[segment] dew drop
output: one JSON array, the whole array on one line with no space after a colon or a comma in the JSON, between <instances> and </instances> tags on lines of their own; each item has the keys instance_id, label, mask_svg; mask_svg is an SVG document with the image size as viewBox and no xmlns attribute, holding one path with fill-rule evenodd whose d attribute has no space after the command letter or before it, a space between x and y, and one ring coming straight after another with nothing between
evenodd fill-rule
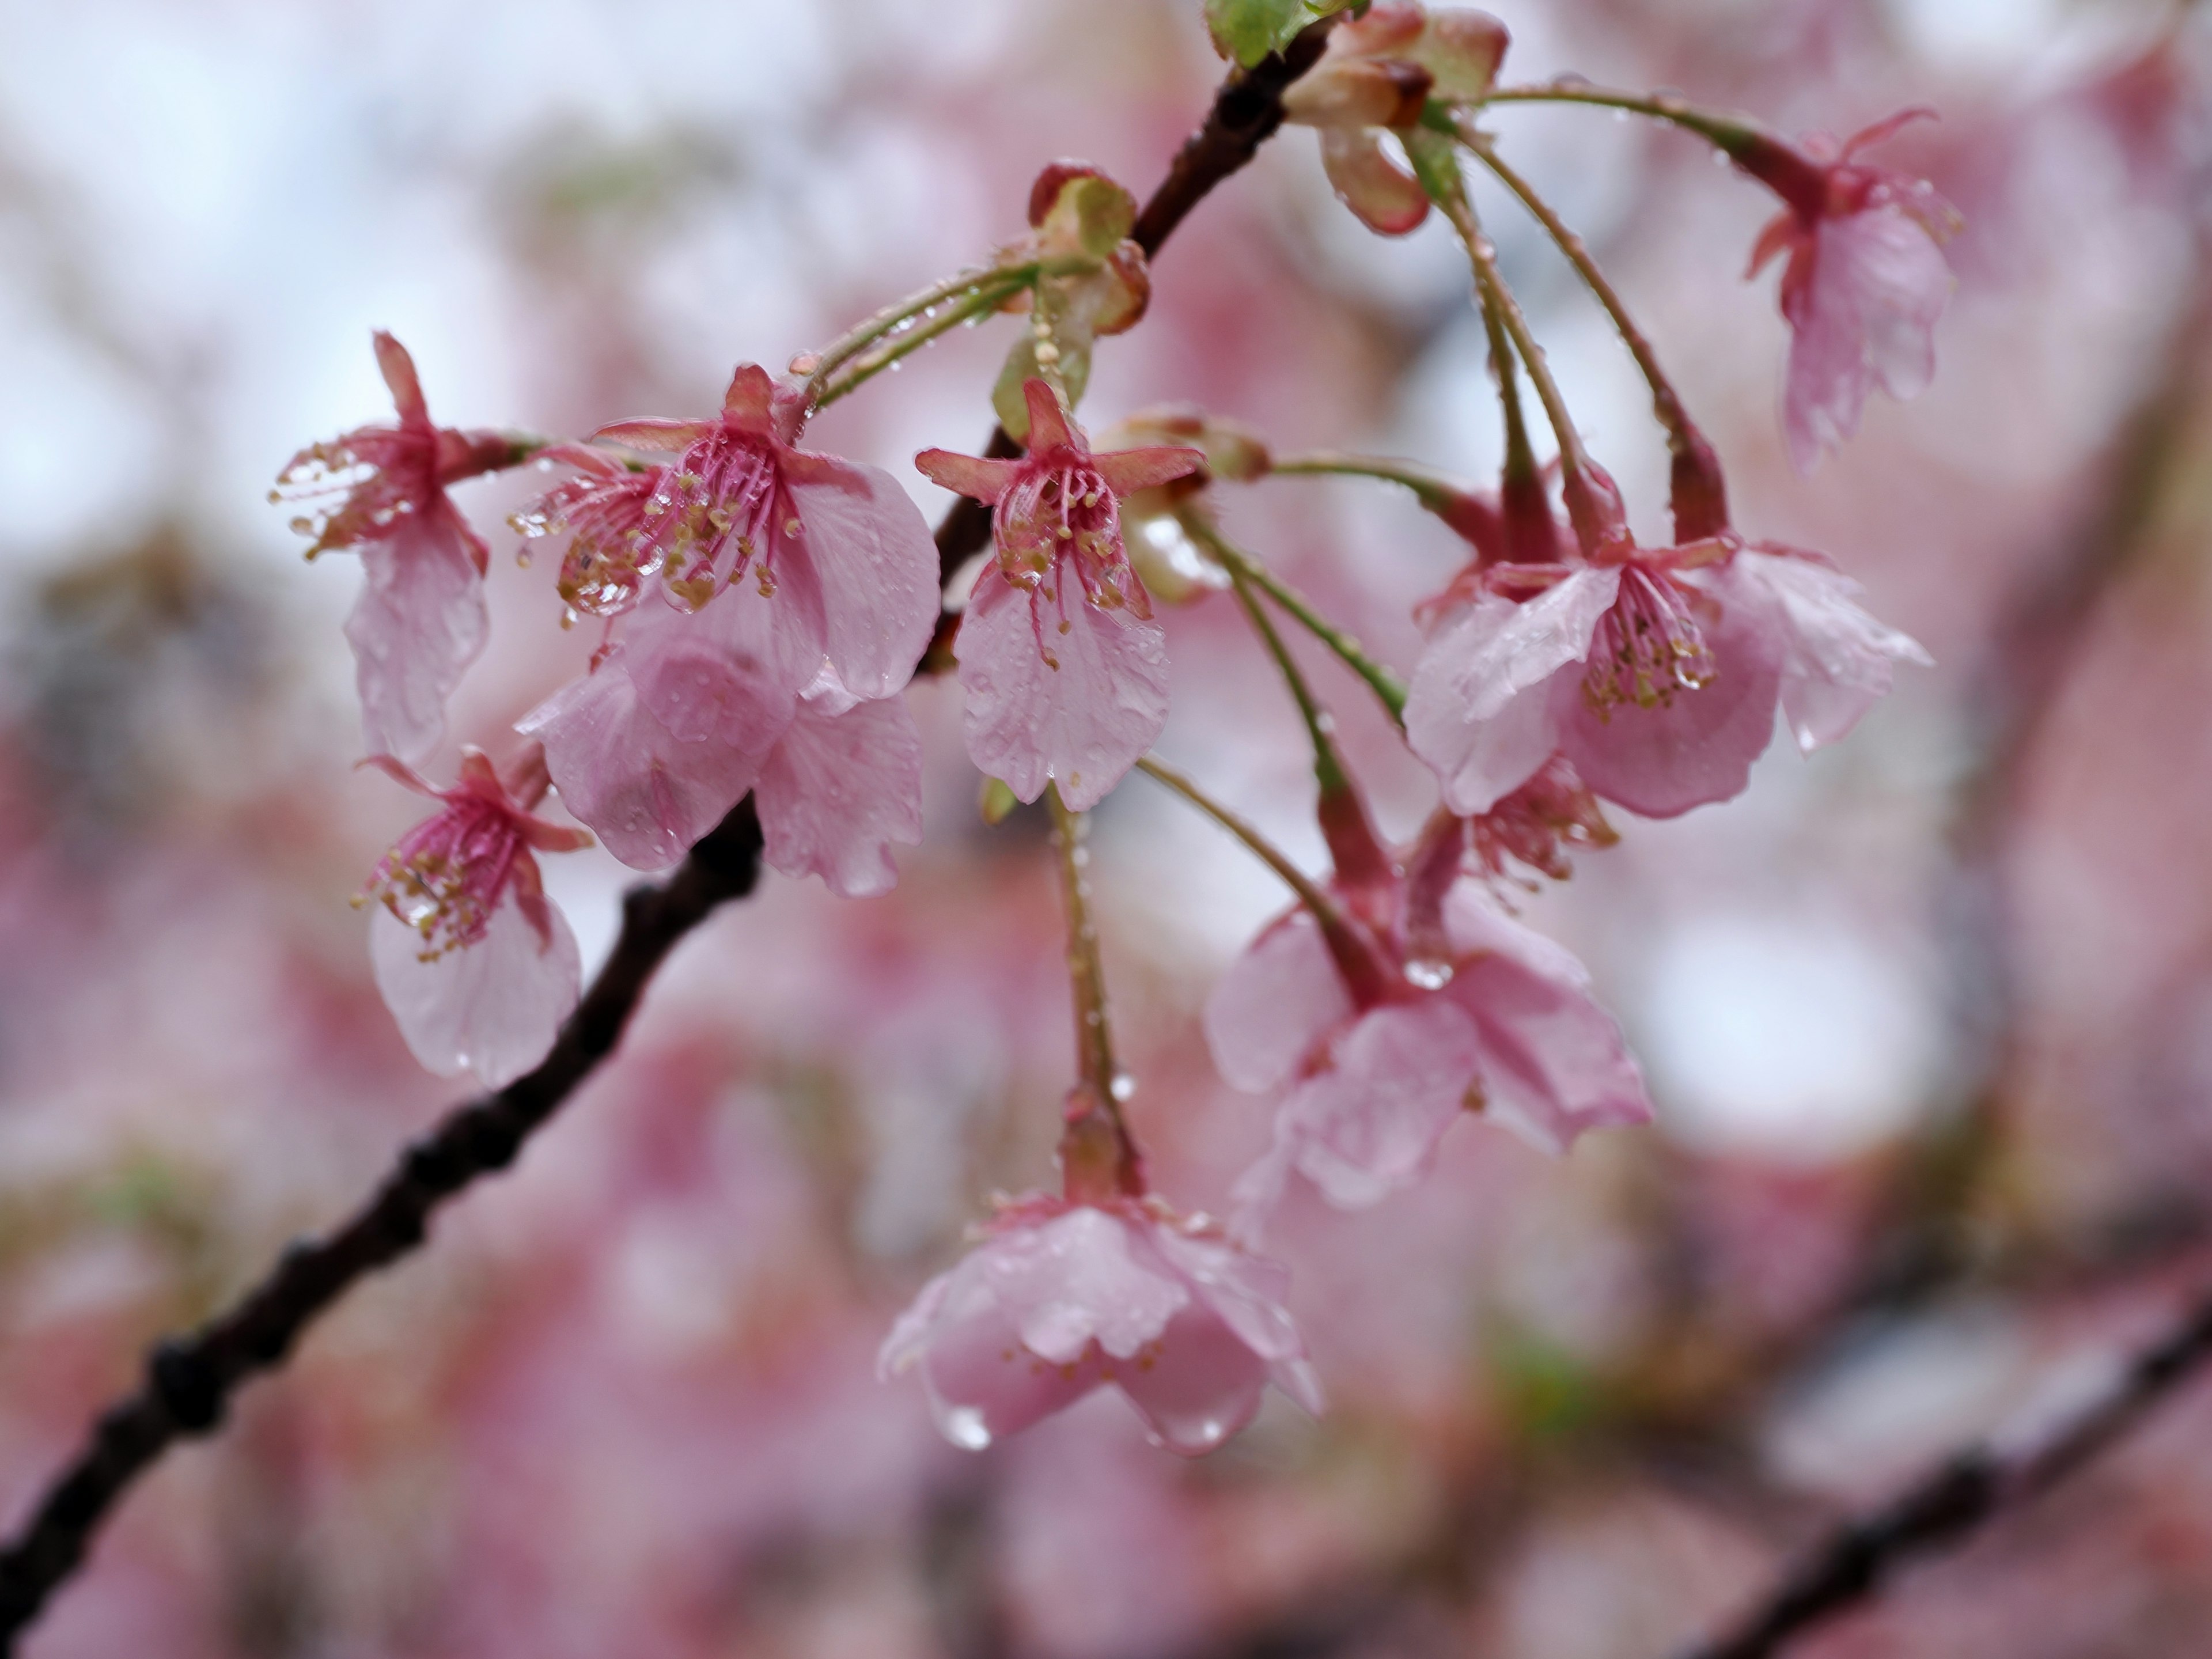
<instances>
[{"instance_id":1,"label":"dew drop","mask_svg":"<svg viewBox=\"0 0 2212 1659\"><path fill-rule=\"evenodd\" d=\"M992 1437L980 1410L972 1407L948 1407L940 1416L940 1426L947 1439L961 1448L973 1451L981 1451L992 1444Z\"/></svg>"},{"instance_id":2,"label":"dew drop","mask_svg":"<svg viewBox=\"0 0 2212 1659\"><path fill-rule=\"evenodd\" d=\"M1416 987L1426 990L1438 990L1449 983L1454 975L1454 969L1449 962L1432 959L1415 959L1407 962L1404 970L1405 978Z\"/></svg>"},{"instance_id":3,"label":"dew drop","mask_svg":"<svg viewBox=\"0 0 2212 1659\"><path fill-rule=\"evenodd\" d=\"M1109 1083L1109 1094L1116 1103L1125 1103L1132 1098L1136 1091L1136 1083L1133 1076L1126 1073L1116 1073Z\"/></svg>"}]
</instances>

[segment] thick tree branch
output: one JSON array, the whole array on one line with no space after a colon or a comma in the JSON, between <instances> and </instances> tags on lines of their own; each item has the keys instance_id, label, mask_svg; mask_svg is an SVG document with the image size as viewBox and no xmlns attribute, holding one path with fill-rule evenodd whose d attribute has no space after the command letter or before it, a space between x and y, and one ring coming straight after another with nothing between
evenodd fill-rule
<instances>
[{"instance_id":1,"label":"thick tree branch","mask_svg":"<svg viewBox=\"0 0 2212 1659\"><path fill-rule=\"evenodd\" d=\"M1689 1659L1769 1659L1796 1636L1878 1592L1893 1573L1918 1558L1955 1546L1997 1517L2027 1501L2124 1435L2160 1403L2212 1361L2212 1294L2207 1294L2169 1331L2116 1370L2103 1385L1958 1454L1882 1509L1841 1526L1724 1638L1694 1651Z\"/></svg>"},{"instance_id":2,"label":"thick tree branch","mask_svg":"<svg viewBox=\"0 0 2212 1659\"><path fill-rule=\"evenodd\" d=\"M615 1047L652 974L675 944L721 903L749 894L757 878L762 833L750 796L698 844L667 884L632 890L615 950L539 1068L494 1095L458 1109L404 1152L397 1166L352 1218L323 1238L294 1244L270 1274L227 1313L189 1336L160 1344L149 1359L145 1383L98 1419L88 1443L52 1484L20 1534L0 1552L0 1659L5 1659L57 1586L77 1568L103 1519L126 1490L176 1439L208 1434L221 1424L231 1394L252 1374L280 1365L300 1334L358 1279L420 1247L434 1210L477 1179L507 1167L526 1139ZM1228 76L1200 128L1188 140L1139 216L1133 234L1151 257L1205 194L1246 164L1283 121L1282 92L1318 59L1334 18L1310 26L1281 52ZM937 530L941 568L947 578L990 539L989 509L963 500ZM923 671L945 666L954 617L946 616ZM1019 452L1003 431L995 431L985 453L1009 457Z\"/></svg>"},{"instance_id":3,"label":"thick tree branch","mask_svg":"<svg viewBox=\"0 0 2212 1659\"><path fill-rule=\"evenodd\" d=\"M0 1553L0 1655L7 1654L54 1589L79 1565L93 1535L118 1498L174 1440L210 1433L222 1422L230 1395L251 1376L280 1364L301 1332L359 1279L420 1247L434 1211L477 1180L507 1167L526 1140L616 1046L653 971L674 945L720 904L748 895L758 878L762 832L750 795L698 843L667 884L631 890L616 946L541 1066L502 1090L457 1109L404 1152L392 1172L356 1213L330 1235L291 1245L271 1273L226 1313L188 1336L164 1342L153 1352L141 1389L100 1416L86 1446L50 1486L22 1533Z\"/></svg>"}]
</instances>

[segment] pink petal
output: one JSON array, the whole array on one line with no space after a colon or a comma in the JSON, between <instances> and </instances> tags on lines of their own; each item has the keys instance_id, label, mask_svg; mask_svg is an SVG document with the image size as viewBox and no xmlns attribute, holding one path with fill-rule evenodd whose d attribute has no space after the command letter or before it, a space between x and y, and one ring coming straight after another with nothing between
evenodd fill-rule
<instances>
[{"instance_id":1,"label":"pink petal","mask_svg":"<svg viewBox=\"0 0 2212 1659\"><path fill-rule=\"evenodd\" d=\"M1810 560L1746 549L1736 553L1726 572L1717 573L1711 586L1729 595L1723 602L1754 606L1765 602L1783 646L1781 699L1789 725L1802 751L1808 752L1845 736L1870 707L1891 689L1893 664L1903 661L1932 667L1932 660L1917 641L1872 617L1857 602L1864 591L1849 577Z\"/></svg>"},{"instance_id":2,"label":"pink petal","mask_svg":"<svg viewBox=\"0 0 2212 1659\"><path fill-rule=\"evenodd\" d=\"M1157 1261L1139 1255L1132 1224L1096 1208L1077 1205L1042 1226L1007 1232L994 1237L973 1259L990 1283L994 1300L1014 1319L1025 1347L1054 1364L1073 1362L1094 1340L1112 1358L1125 1360L1159 1337L1171 1318L1191 1302L1191 1291Z\"/></svg>"},{"instance_id":3,"label":"pink petal","mask_svg":"<svg viewBox=\"0 0 2212 1659\"><path fill-rule=\"evenodd\" d=\"M931 530L914 501L890 474L879 468L815 456L816 465L788 478L792 501L800 524L804 556L813 568L822 596L826 652L842 682L855 695L867 699L889 696L904 686L931 639L939 607L939 558Z\"/></svg>"},{"instance_id":4,"label":"pink petal","mask_svg":"<svg viewBox=\"0 0 2212 1659\"><path fill-rule=\"evenodd\" d=\"M1217 1070L1232 1086L1253 1093L1270 1091L1286 1080L1330 1031L1352 1018L1357 1010L1313 918L1301 907L1269 927L1222 976L1206 1004L1202 1024Z\"/></svg>"},{"instance_id":5,"label":"pink petal","mask_svg":"<svg viewBox=\"0 0 2212 1659\"><path fill-rule=\"evenodd\" d=\"M1280 1131L1296 1144L1296 1167L1331 1204L1341 1208L1364 1208L1413 1182L1425 1170L1443 1135L1460 1115L1484 1054L1474 1019L1452 999L1431 994L1416 1002L1385 1006L1364 1015L1334 1045L1330 1063L1299 1086L1282 1109Z\"/></svg>"},{"instance_id":6,"label":"pink petal","mask_svg":"<svg viewBox=\"0 0 2212 1659\"><path fill-rule=\"evenodd\" d=\"M1500 913L1474 882L1462 882L1447 899L1446 921L1458 963L1448 994L1470 1013L1478 1030L1485 1115L1552 1153L1564 1153L1581 1133L1602 1126L1644 1124L1653 1115L1644 1084L1616 1023L1592 996L1586 970L1568 951Z\"/></svg>"},{"instance_id":7,"label":"pink petal","mask_svg":"<svg viewBox=\"0 0 2212 1659\"><path fill-rule=\"evenodd\" d=\"M1079 434L1072 428L1059 396L1045 380L1034 377L1025 380L1023 390L1025 406L1029 416L1029 431L1024 446L1030 455L1037 455L1055 448L1073 448L1080 452L1088 450Z\"/></svg>"},{"instance_id":8,"label":"pink petal","mask_svg":"<svg viewBox=\"0 0 2212 1659\"><path fill-rule=\"evenodd\" d=\"M657 418L639 418L611 423L597 428L591 436L594 442L611 442L643 452L681 453L711 429L712 422Z\"/></svg>"},{"instance_id":9,"label":"pink petal","mask_svg":"<svg viewBox=\"0 0 2212 1659\"><path fill-rule=\"evenodd\" d=\"M374 331L373 343L380 374L392 396L404 427L428 426L430 422L426 403L410 354L391 333L381 330Z\"/></svg>"},{"instance_id":10,"label":"pink petal","mask_svg":"<svg viewBox=\"0 0 2212 1659\"><path fill-rule=\"evenodd\" d=\"M933 1419L946 1438L966 1449L980 1450L1068 1406L1101 1383L1097 1364L1051 1364L1022 1346L1015 1325L1002 1309L988 1304L970 1316L945 1325L915 1352ZM925 1299L945 1281L939 1279L924 1291ZM893 1352L888 1342L884 1351L887 1360Z\"/></svg>"},{"instance_id":11,"label":"pink petal","mask_svg":"<svg viewBox=\"0 0 2212 1659\"><path fill-rule=\"evenodd\" d=\"M956 641L960 680L967 696L963 732L970 757L981 770L1004 781L1019 799L1034 801L1052 778L1072 810L1087 810L1103 799L1156 739L1167 718L1169 679L1164 632L1158 624L1085 602L1079 580L1064 556L1049 579L1053 599L1012 587L995 564L986 568L975 588Z\"/></svg>"},{"instance_id":12,"label":"pink petal","mask_svg":"<svg viewBox=\"0 0 2212 1659\"><path fill-rule=\"evenodd\" d=\"M417 763L434 750L444 734L447 699L486 641L489 624L480 571L465 525L441 494L422 513L401 519L388 535L359 544L366 582L343 629L355 652L366 749Z\"/></svg>"},{"instance_id":13,"label":"pink petal","mask_svg":"<svg viewBox=\"0 0 2212 1659\"><path fill-rule=\"evenodd\" d=\"M726 389L722 406L725 414L738 420L740 423L765 428L770 420L775 385L767 371L757 364L747 363L738 366Z\"/></svg>"},{"instance_id":14,"label":"pink petal","mask_svg":"<svg viewBox=\"0 0 2212 1659\"><path fill-rule=\"evenodd\" d=\"M1480 100L1489 93L1510 39L1504 25L1486 13L1470 9L1440 9L1431 14L1412 58L1434 76L1433 95L1442 100Z\"/></svg>"},{"instance_id":15,"label":"pink petal","mask_svg":"<svg viewBox=\"0 0 2212 1659\"><path fill-rule=\"evenodd\" d=\"M1771 739L1780 682L1781 645L1761 612L1753 607L1723 605L1718 621L1703 627L1717 665L1716 677L1698 690L1676 690L1668 702L1650 708L1622 702L1601 717L1583 696L1580 681L1562 677L1554 690L1561 749L1594 792L1647 817L1672 817L1701 805L1730 799L1745 788L1751 765Z\"/></svg>"},{"instance_id":16,"label":"pink petal","mask_svg":"<svg viewBox=\"0 0 2212 1659\"><path fill-rule=\"evenodd\" d=\"M425 1068L442 1077L472 1071L485 1088L496 1089L532 1070L545 1055L580 995L580 963L575 939L556 907L544 908L550 938L541 939L510 893L492 913L482 939L425 963L421 960L422 937L381 905L375 906L371 921L372 963L379 988L413 1054Z\"/></svg>"},{"instance_id":17,"label":"pink petal","mask_svg":"<svg viewBox=\"0 0 2212 1659\"><path fill-rule=\"evenodd\" d=\"M1162 1334L1158 1350L1129 1362L1103 1368L1102 1375L1116 1383L1138 1411L1152 1438L1160 1445L1188 1457L1213 1450L1246 1425L1255 1413L1271 1368L1212 1310L1194 1305L1177 1314Z\"/></svg>"},{"instance_id":18,"label":"pink petal","mask_svg":"<svg viewBox=\"0 0 2212 1659\"><path fill-rule=\"evenodd\" d=\"M1404 235L1425 220L1430 203L1419 183L1385 152L1376 129L1331 127L1320 130L1323 167L1338 197L1369 228L1384 235Z\"/></svg>"},{"instance_id":19,"label":"pink petal","mask_svg":"<svg viewBox=\"0 0 2212 1659\"><path fill-rule=\"evenodd\" d=\"M901 698L859 703L834 716L803 703L760 772L756 791L768 862L794 878L818 873L833 890L854 897L886 892L897 876L889 852L890 844L919 845L922 832L921 805L921 750L914 718Z\"/></svg>"},{"instance_id":20,"label":"pink petal","mask_svg":"<svg viewBox=\"0 0 2212 1659\"><path fill-rule=\"evenodd\" d=\"M1790 309L1794 331L1784 395L1784 424L1792 458L1800 471L1809 472L1824 450L1838 447L1857 430L1863 402L1877 379L1895 398L1911 398L1924 388L1934 368L1933 329L1948 297L1952 278L1941 249L1925 228L1892 203L1880 203L1859 212L1822 221L1816 230L1809 276Z\"/></svg>"},{"instance_id":21,"label":"pink petal","mask_svg":"<svg viewBox=\"0 0 2212 1659\"><path fill-rule=\"evenodd\" d=\"M570 812L590 826L614 855L635 869L653 872L673 865L736 804L755 781L761 758L720 741L679 739L645 707L631 679L619 644L596 672L572 683L517 723L517 730L537 737L544 744L548 769Z\"/></svg>"},{"instance_id":22,"label":"pink petal","mask_svg":"<svg viewBox=\"0 0 2212 1659\"><path fill-rule=\"evenodd\" d=\"M985 502L995 504L1018 476L1022 464L1013 460L974 457L939 448L931 448L919 453L915 458L916 468L939 486Z\"/></svg>"},{"instance_id":23,"label":"pink petal","mask_svg":"<svg viewBox=\"0 0 2212 1659\"><path fill-rule=\"evenodd\" d=\"M787 638L784 624L795 608L788 594L763 599L750 584L742 584L721 594L702 611L689 614L651 598L629 614L621 635L629 674L646 707L674 738L688 741L714 741L761 759L773 747L793 717L797 688L812 677L817 664L808 659L808 641Z\"/></svg>"},{"instance_id":24,"label":"pink petal","mask_svg":"<svg viewBox=\"0 0 2212 1659\"><path fill-rule=\"evenodd\" d=\"M1405 715L1409 746L1437 772L1446 802L1456 814L1478 815L1528 781L1558 746L1558 707L1553 682L1577 685L1596 623L1617 597L1620 574L1615 567L1580 568L1522 604L1487 594L1433 638L1415 670Z\"/></svg>"},{"instance_id":25,"label":"pink petal","mask_svg":"<svg viewBox=\"0 0 2212 1659\"><path fill-rule=\"evenodd\" d=\"M1200 450L1177 447L1149 447L1095 455L1092 464L1115 495L1124 497L1140 489L1157 487L1199 471L1206 466L1206 456Z\"/></svg>"}]
</instances>

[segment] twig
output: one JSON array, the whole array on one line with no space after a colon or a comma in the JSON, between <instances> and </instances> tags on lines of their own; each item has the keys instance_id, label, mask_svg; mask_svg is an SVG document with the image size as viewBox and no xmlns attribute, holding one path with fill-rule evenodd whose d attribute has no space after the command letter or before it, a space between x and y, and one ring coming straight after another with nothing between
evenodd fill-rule
<instances>
[{"instance_id":1,"label":"twig","mask_svg":"<svg viewBox=\"0 0 2212 1659\"><path fill-rule=\"evenodd\" d=\"M1884 1508L1842 1526L1728 1636L1693 1652L1688 1659L1767 1659L1796 1635L1876 1593L1892 1573L1917 1558L1956 1545L2010 1509L2023 1504L2115 1442L2212 1359L2212 1294L2206 1295L2166 1334L2143 1349L2089 1396L2058 1415L2005 1431L1954 1456Z\"/></svg>"},{"instance_id":2,"label":"twig","mask_svg":"<svg viewBox=\"0 0 2212 1659\"><path fill-rule=\"evenodd\" d=\"M691 853L666 884L634 888L625 898L623 923L612 952L538 1068L495 1093L457 1109L403 1152L393 1170L352 1218L325 1237L293 1243L270 1273L226 1313L188 1336L163 1342L153 1352L141 1389L100 1416L86 1446L52 1484L26 1527L0 1554L0 1655L7 1655L53 1590L78 1567L97 1528L123 1492L177 1439L209 1434L222 1423L230 1395L252 1374L280 1365L301 1332L358 1280L422 1246L432 1212L479 1178L502 1170L617 1044L651 976L674 945L720 904L749 894L758 877L762 829L748 796Z\"/></svg>"}]
</instances>

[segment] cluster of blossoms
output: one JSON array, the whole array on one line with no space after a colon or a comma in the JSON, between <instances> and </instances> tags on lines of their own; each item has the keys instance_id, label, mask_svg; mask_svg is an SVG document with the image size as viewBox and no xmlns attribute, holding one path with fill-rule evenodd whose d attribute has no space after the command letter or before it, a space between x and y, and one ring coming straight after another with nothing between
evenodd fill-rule
<instances>
[{"instance_id":1,"label":"cluster of blossoms","mask_svg":"<svg viewBox=\"0 0 2212 1659\"><path fill-rule=\"evenodd\" d=\"M947 1436L981 1447L1110 1382L1165 1446L1202 1452L1249 1421L1268 1382L1313 1410L1321 1395L1262 1240L1294 1177L1340 1208L1370 1206L1421 1177L1447 1132L1473 1114L1563 1155L1584 1131L1650 1119L1640 1073L1577 961L1516 917L1508 898L1618 839L1606 808L1665 817L1736 795L1781 715L1806 750L1842 738L1920 648L1862 610L1856 587L1822 556L1738 533L1719 465L1607 283L1480 123L1513 102L1559 101L1621 107L1695 131L1784 203L1752 263L1787 253L1780 304L1792 331L1784 426L1802 466L1851 433L1874 384L1905 397L1926 381L1949 277L1938 245L1952 216L1929 186L1856 159L1897 124L1792 145L1746 119L1576 83L1499 88L1507 33L1486 15L1380 1L1337 22L1321 61L1285 98L1289 119L1317 130L1329 179L1363 222L1395 235L1441 210L1462 237L1491 345L1507 442L1498 487L1479 490L1408 462L1338 454L1281 458L1233 424L1184 409L1132 416L1124 446L1095 447L1075 417L1095 343L1141 319L1150 288L1129 194L1092 167L1059 162L1038 178L1024 234L988 260L881 313L780 375L744 364L708 418L621 420L574 442L435 427L406 353L386 334L375 345L399 418L303 453L282 483L339 502L301 527L362 557L368 580L351 622L369 758L441 805L370 877L377 981L423 1063L501 1086L542 1059L578 996L577 947L544 892L534 855L598 842L639 871L667 868L750 793L772 866L858 897L893 884L892 846L921 839L921 745L902 694L914 675L957 661L969 754L988 780L1053 815L1069 918L1079 1073L1064 1114L1060 1190L1004 1200L966 1259L928 1285L884 1345L884 1372L917 1371ZM1221 1076L1241 1090L1279 1096L1269 1147L1235 1187L1229 1224L1179 1216L1149 1187L1111 1047L1080 850L1081 816L1139 766L1207 812L1281 875L1296 898L1221 980L1203 1022ZM1220 487L1327 471L1403 484L1468 543L1467 567L1419 611L1427 643L1407 679L1371 659L1220 527ZM1170 663L1154 606L1228 593L1249 612L1308 720L1328 872L1306 874L1196 784L1147 757L1170 708ZM1610 477L1585 448L1474 214L1462 158L1486 166L1559 240L1644 368L1673 459L1673 544L1640 545ZM506 769L468 749L450 790L418 776L443 739L445 702L485 638L484 545L446 495L450 483L532 460L564 475L514 518L523 536L560 542L559 599L605 630L587 672L525 717ZM1027 316L992 398L1010 442L985 458L925 450L921 474L990 508L994 550L952 614L933 536L897 477L802 443L810 416L956 325L1007 311ZM1311 630L1372 687L1438 784L1436 810L1409 847L1380 837L1320 708L1274 631L1280 616ZM1538 465L1521 407L1525 377L1557 439L1556 474ZM1208 8L1226 45L1249 55L1259 12L1228 0ZM532 816L550 787L590 833Z\"/></svg>"}]
</instances>

